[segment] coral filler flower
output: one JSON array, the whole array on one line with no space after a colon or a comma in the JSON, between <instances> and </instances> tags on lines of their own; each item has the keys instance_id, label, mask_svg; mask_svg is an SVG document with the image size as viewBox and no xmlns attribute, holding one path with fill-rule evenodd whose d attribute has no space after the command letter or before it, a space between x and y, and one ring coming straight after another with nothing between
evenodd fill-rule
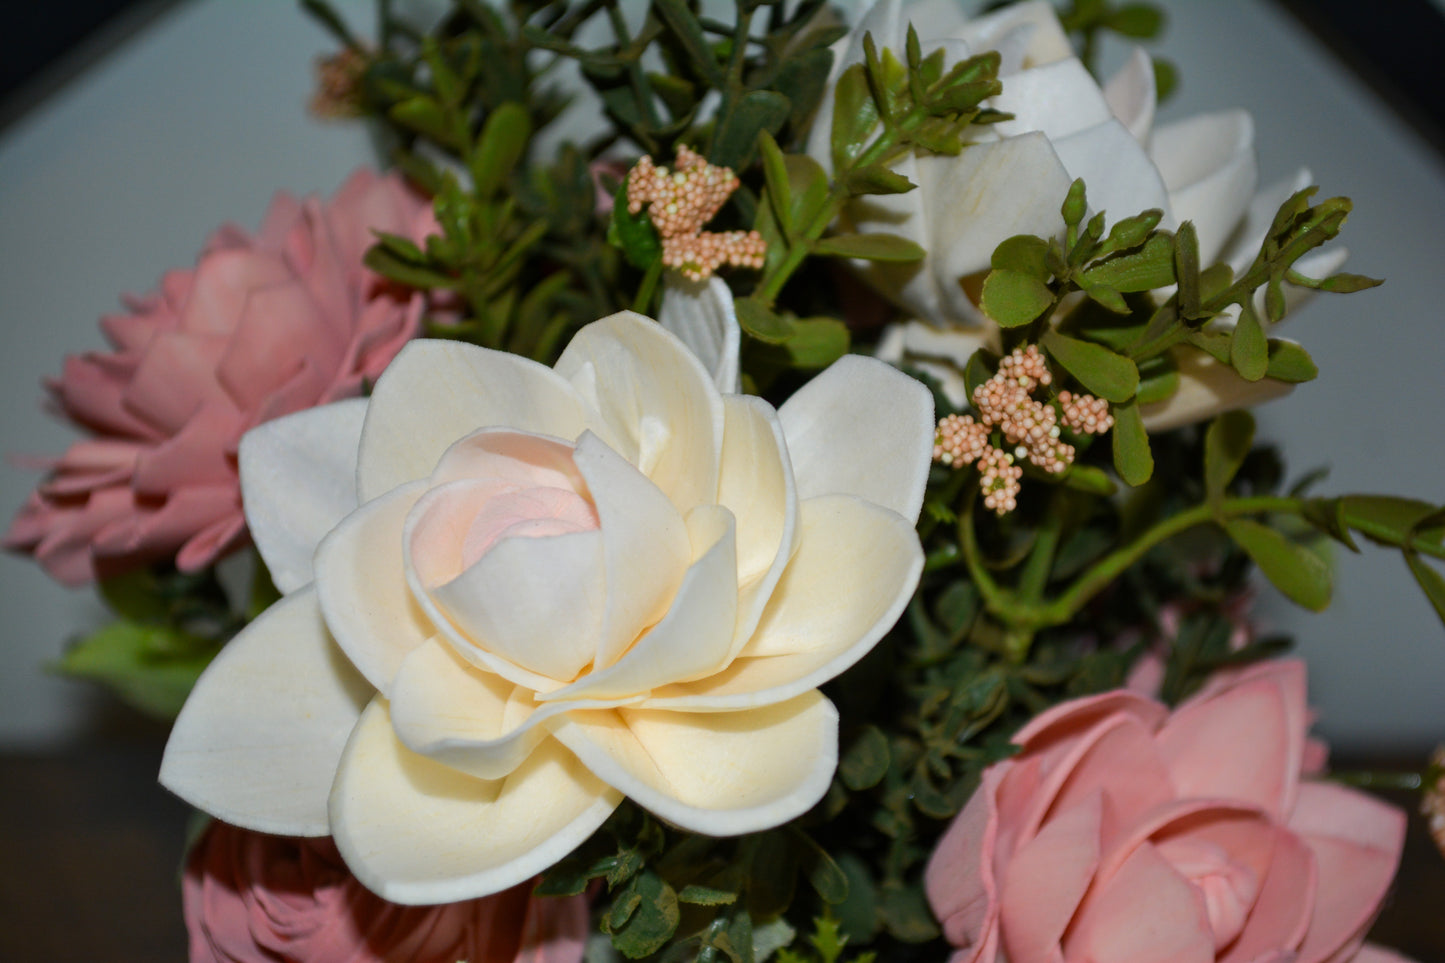
<instances>
[{"instance_id":1,"label":"coral filler flower","mask_svg":"<svg viewBox=\"0 0 1445 963\"><path fill-rule=\"evenodd\" d=\"M1303 778L1310 759L1320 756L1308 739L1304 663L1287 660L1223 676L1172 711L1156 701L1122 690L1065 703L1035 718L1014 737L1020 754L986 769L981 786L939 843L926 873L928 897L956 951L953 961L1176 961L1291 961L1303 963L1386 961L1398 958L1361 943L1397 867L1405 832L1405 814L1365 794L1331 783Z\"/></svg>"},{"instance_id":2,"label":"coral filler flower","mask_svg":"<svg viewBox=\"0 0 1445 963\"><path fill-rule=\"evenodd\" d=\"M364 381L375 379L417 329L422 297L398 290L364 268L361 260L377 229L421 240L433 225L429 205L394 175L382 177L364 169L353 174L330 201L277 194L256 236L228 224L213 235L193 269L167 272L155 293L127 300L128 313L105 316L100 324L116 350L69 357L62 376L47 385L60 411L92 436L71 446L19 513L5 537L5 546L29 552L56 578L70 585L121 573L152 561L173 558L180 570L196 571L245 541L246 533L236 469L236 447L244 431L272 418L358 394Z\"/></svg>"},{"instance_id":3,"label":"coral filler flower","mask_svg":"<svg viewBox=\"0 0 1445 963\"><path fill-rule=\"evenodd\" d=\"M332 834L346 863L371 890L398 903L444 902L498 892L545 869L589 836L626 795L673 825L717 836L775 827L809 809L825 793L835 769L837 713L816 687L860 659L898 618L920 576L923 555L913 525L921 506L933 435L931 396L920 384L871 358L844 357L776 410L756 397L720 393L736 375L726 347L734 322L709 286L722 349L715 377L678 338L647 318L624 312L584 327L551 370L519 357L452 342L415 341L399 354L367 399L307 411L253 430L240 449L249 523L285 597L230 643L199 681L172 731L160 777L166 786L213 815L246 828L296 835Z\"/></svg>"},{"instance_id":4,"label":"coral filler flower","mask_svg":"<svg viewBox=\"0 0 1445 963\"><path fill-rule=\"evenodd\" d=\"M878 0L835 50L834 78L862 58L865 33L901 57L909 23L917 30L924 54L943 46L950 63L991 49L1000 52L1002 93L988 104L1015 117L977 130L959 155L908 154L893 166L918 187L908 193L860 198L844 212L850 230L895 232L919 243L928 252L924 261L906 264L871 262L855 264L866 280L919 321L891 327L880 344L879 357L908 363L935 376L956 407L968 402L961 369L980 346L998 349L996 328L976 304L995 247L1010 236L1024 234L1047 237L1063 233L1060 207L1074 178L1084 178L1091 209L1105 212L1109 222L1156 207L1165 213L1160 227L1170 230L1187 219L1196 227L1202 266L1225 260L1238 272L1251 262L1280 203L1311 181L1308 170L1256 194L1257 176L1252 118L1239 109L1209 113L1154 127L1155 85L1150 57L1137 48L1124 67L1101 88L1075 55L1050 3L1035 0L967 20L957 5ZM1196 348L1179 349L1180 387L1175 397L1143 408L1146 424L1156 431L1202 419L1226 409L1259 403L1289 391L1289 384L1267 379L1250 383ZM833 94L830 86L810 135L809 156L829 167ZM1311 253L1297 265L1303 273L1324 276L1340 265L1343 250ZM1304 291L1289 287L1292 300Z\"/></svg>"},{"instance_id":5,"label":"coral filler flower","mask_svg":"<svg viewBox=\"0 0 1445 963\"><path fill-rule=\"evenodd\" d=\"M288 838L257 833L214 822L192 849L182 882L183 910L190 937L190 963L457 963L580 963L589 927L588 904L585 896L550 898L533 896L531 882L485 898L436 906L406 907L390 903L368 892L346 869L330 840Z\"/></svg>"}]
</instances>

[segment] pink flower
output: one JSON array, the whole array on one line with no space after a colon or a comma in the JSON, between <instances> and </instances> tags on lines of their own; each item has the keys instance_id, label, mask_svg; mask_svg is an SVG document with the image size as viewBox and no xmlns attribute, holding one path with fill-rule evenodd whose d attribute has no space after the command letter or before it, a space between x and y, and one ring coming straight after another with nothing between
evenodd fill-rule
<instances>
[{"instance_id":1,"label":"pink flower","mask_svg":"<svg viewBox=\"0 0 1445 963\"><path fill-rule=\"evenodd\" d=\"M435 906L399 906L368 892L346 869L329 838L301 839L265 835L214 822L192 851L182 883L184 914L190 937L190 963L457 963L580 963L589 924L587 897L548 898L531 895L533 881L482 899Z\"/></svg>"},{"instance_id":2,"label":"pink flower","mask_svg":"<svg viewBox=\"0 0 1445 963\"><path fill-rule=\"evenodd\" d=\"M365 381L375 379L418 328L422 297L397 288L365 269L361 261L376 229L422 239L433 225L429 204L397 178L359 169L328 202L278 193L255 237L230 224L214 233L193 269L167 272L155 293L124 300L129 312L103 317L101 327L116 350L68 357L61 377L46 384L61 412L92 436L71 446L19 512L4 540L6 547L31 552L53 577L73 585L172 557L181 570L196 571L246 541L235 455L243 432L265 420L358 394Z\"/></svg>"},{"instance_id":3,"label":"pink flower","mask_svg":"<svg viewBox=\"0 0 1445 963\"><path fill-rule=\"evenodd\" d=\"M1405 814L1353 789L1300 778L1307 760L1305 670L1301 661L1262 664L1220 677L1174 711L1125 689L1071 701L1042 714L1014 736L1021 753L984 771L982 786L940 841L926 872L927 895L955 952L952 961L1106 963L1253 961L1272 963L1361 963L1397 958L1361 943L1398 865L1405 829Z\"/></svg>"}]
</instances>

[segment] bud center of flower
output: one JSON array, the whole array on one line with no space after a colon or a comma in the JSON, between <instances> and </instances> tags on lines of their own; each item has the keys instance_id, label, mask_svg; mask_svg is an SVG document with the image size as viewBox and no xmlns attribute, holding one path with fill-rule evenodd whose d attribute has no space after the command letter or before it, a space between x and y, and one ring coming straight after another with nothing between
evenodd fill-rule
<instances>
[{"instance_id":1,"label":"bud center of flower","mask_svg":"<svg viewBox=\"0 0 1445 963\"><path fill-rule=\"evenodd\" d=\"M1258 894L1260 881L1253 869L1233 859L1224 848L1214 843L1195 839L1174 839L1161 844L1160 850L1178 872L1191 882L1202 894L1216 949L1221 949L1239 936Z\"/></svg>"},{"instance_id":2,"label":"bud center of flower","mask_svg":"<svg viewBox=\"0 0 1445 963\"><path fill-rule=\"evenodd\" d=\"M521 489L498 494L483 503L470 523L462 545L462 563L465 568L473 565L497 542L505 538L534 538L594 530L599 524L595 508L575 491L553 487L538 487Z\"/></svg>"}]
</instances>

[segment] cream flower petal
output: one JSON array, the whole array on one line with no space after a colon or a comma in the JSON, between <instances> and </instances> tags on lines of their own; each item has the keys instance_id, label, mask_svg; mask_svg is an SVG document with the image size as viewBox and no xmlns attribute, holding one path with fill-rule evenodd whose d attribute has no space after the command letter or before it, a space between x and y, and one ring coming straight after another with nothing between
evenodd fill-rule
<instances>
[{"instance_id":1,"label":"cream flower petal","mask_svg":"<svg viewBox=\"0 0 1445 963\"><path fill-rule=\"evenodd\" d=\"M546 696L545 700L616 699L647 691L670 682L687 681L718 671L730 656L738 605L735 522L730 512L718 506L698 506L685 520L696 561L686 572L663 620L647 630L618 661Z\"/></svg>"},{"instance_id":2,"label":"cream flower petal","mask_svg":"<svg viewBox=\"0 0 1445 963\"><path fill-rule=\"evenodd\" d=\"M834 493L855 495L900 514L911 523L919 514L930 465L935 431L932 396L922 384L875 359L848 354L795 393L778 412L792 463L799 499Z\"/></svg>"},{"instance_id":3,"label":"cream flower petal","mask_svg":"<svg viewBox=\"0 0 1445 963\"><path fill-rule=\"evenodd\" d=\"M1113 115L1142 143L1148 143L1157 104L1157 92L1152 60L1143 48L1135 46L1126 63L1104 84L1103 93Z\"/></svg>"},{"instance_id":4,"label":"cream flower petal","mask_svg":"<svg viewBox=\"0 0 1445 963\"><path fill-rule=\"evenodd\" d=\"M542 679L502 672L522 684L547 688L576 677L593 659L608 594L603 571L605 535L596 530L534 538L504 538L453 580L430 590L414 585L413 591L430 616L434 604L441 617L433 619L454 640L460 652L497 672L504 670L497 657ZM415 566L408 566L408 578L414 577Z\"/></svg>"},{"instance_id":5,"label":"cream flower petal","mask_svg":"<svg viewBox=\"0 0 1445 963\"><path fill-rule=\"evenodd\" d=\"M1057 12L1048 0L1029 0L1025 2L1011 4L989 14L970 20L959 35L974 49L980 52L996 48L1011 32L1026 36L1027 44L1023 56L1024 67L1041 65L1075 56L1073 48L1058 20Z\"/></svg>"},{"instance_id":6,"label":"cream flower petal","mask_svg":"<svg viewBox=\"0 0 1445 963\"><path fill-rule=\"evenodd\" d=\"M1003 91L990 103L996 109L1015 114L1015 118L992 125L1000 136L1006 137L1038 130L1052 139L1058 139L1107 121L1113 116L1101 90L1082 63L1073 57L1009 75L1003 83Z\"/></svg>"},{"instance_id":7,"label":"cream flower petal","mask_svg":"<svg viewBox=\"0 0 1445 963\"><path fill-rule=\"evenodd\" d=\"M1054 141L1053 147L1071 179L1082 178L1085 182L1090 210L1106 212L1106 226L1150 208L1164 211L1164 227L1178 222L1172 217L1169 195L1159 171L1139 143L1119 121L1111 119L1102 123ZM1056 196L1056 209L1063 195Z\"/></svg>"},{"instance_id":8,"label":"cream flower petal","mask_svg":"<svg viewBox=\"0 0 1445 963\"><path fill-rule=\"evenodd\" d=\"M322 540L315 557L317 597L329 628L340 647L375 688L386 694L406 654L427 640L437 630L409 590L404 562L402 534L408 513L426 490L426 482L414 482L366 503L348 516Z\"/></svg>"},{"instance_id":9,"label":"cream flower petal","mask_svg":"<svg viewBox=\"0 0 1445 963\"><path fill-rule=\"evenodd\" d=\"M353 399L309 409L262 424L243 435L239 448L239 474L247 521L253 538L277 588L288 594L313 580L313 557L320 540L356 506L356 461L362 425L367 409L366 399Z\"/></svg>"},{"instance_id":10,"label":"cream flower petal","mask_svg":"<svg viewBox=\"0 0 1445 963\"><path fill-rule=\"evenodd\" d=\"M1167 187L1176 222L1193 221L1198 235L1200 263L1207 266L1217 259L1248 208L1259 178L1253 148L1253 120L1245 111L1233 110L1198 115L1161 127L1154 133L1150 152Z\"/></svg>"},{"instance_id":11,"label":"cream flower petal","mask_svg":"<svg viewBox=\"0 0 1445 963\"><path fill-rule=\"evenodd\" d=\"M652 320L631 312L622 312L593 323L579 331L557 362L555 372L570 381L600 414L603 428L596 429L605 441L661 489L682 514L715 498L718 456L723 426L722 401L711 374L684 344Z\"/></svg>"},{"instance_id":12,"label":"cream flower petal","mask_svg":"<svg viewBox=\"0 0 1445 963\"><path fill-rule=\"evenodd\" d=\"M417 340L404 347L375 384L361 438L358 470L358 497L363 503L412 480L429 476L443 453L458 439L489 425L574 440L588 425L584 404L571 385L547 367L513 354L484 349L454 341Z\"/></svg>"},{"instance_id":13,"label":"cream flower petal","mask_svg":"<svg viewBox=\"0 0 1445 963\"><path fill-rule=\"evenodd\" d=\"M798 551L785 571L755 633L739 657L727 670L696 682L659 688L645 705L650 708L679 708L703 711L722 711L770 704L796 696L841 673L868 652L901 615L922 571L923 555L911 523L892 512L850 496L823 496L800 503L800 541ZM857 566L858 557L870 560L866 567Z\"/></svg>"},{"instance_id":14,"label":"cream flower petal","mask_svg":"<svg viewBox=\"0 0 1445 963\"><path fill-rule=\"evenodd\" d=\"M1151 432L1157 432L1208 419L1221 412L1260 404L1289 393L1295 385L1269 378L1248 382L1229 366L1218 362L1204 351L1190 348L1179 348L1174 354L1180 377L1178 389L1173 395L1163 401L1141 406L1144 425Z\"/></svg>"},{"instance_id":15,"label":"cream flower petal","mask_svg":"<svg viewBox=\"0 0 1445 963\"><path fill-rule=\"evenodd\" d=\"M948 401L956 408L965 408L969 403L969 395L963 373L969 360L976 351L983 347L998 350L997 328L963 328L941 329L916 321L891 324L885 330L875 350L875 357L892 365L917 369L933 378Z\"/></svg>"},{"instance_id":16,"label":"cream flower petal","mask_svg":"<svg viewBox=\"0 0 1445 963\"><path fill-rule=\"evenodd\" d=\"M777 412L758 398L736 395L724 398L726 419L718 501L737 518L738 576L741 593L729 662L752 636L764 609L798 544L797 498L792 467Z\"/></svg>"},{"instance_id":17,"label":"cream flower petal","mask_svg":"<svg viewBox=\"0 0 1445 963\"><path fill-rule=\"evenodd\" d=\"M435 486L458 480L483 478L521 485L581 489L581 477L572 460L573 442L553 437L505 428L487 428L479 430L456 442L443 454L431 476L431 484Z\"/></svg>"},{"instance_id":18,"label":"cream flower petal","mask_svg":"<svg viewBox=\"0 0 1445 963\"><path fill-rule=\"evenodd\" d=\"M675 272L667 272L657 322L681 340L713 375L714 384L725 396L739 391L740 328L736 316L733 297L726 283L716 276L697 282L686 280Z\"/></svg>"},{"instance_id":19,"label":"cream flower petal","mask_svg":"<svg viewBox=\"0 0 1445 963\"><path fill-rule=\"evenodd\" d=\"M666 494L589 431L579 440L574 459L590 490L599 519L606 573L627 573L625 578L608 579L606 605L601 631L596 637L596 668L603 668L615 662L643 629L661 618L682 580L692 556L686 524Z\"/></svg>"},{"instance_id":20,"label":"cream flower petal","mask_svg":"<svg viewBox=\"0 0 1445 963\"><path fill-rule=\"evenodd\" d=\"M602 708L607 706L570 702L538 707L532 689L514 684L463 659L442 639L432 639L408 655L395 681L389 709L396 734L410 750L481 779L500 779L517 769L541 742L548 738L559 714L575 708Z\"/></svg>"},{"instance_id":21,"label":"cream flower petal","mask_svg":"<svg viewBox=\"0 0 1445 963\"><path fill-rule=\"evenodd\" d=\"M837 761L837 712L829 701L814 689L786 702L744 712L701 713L667 712L625 708L602 712L572 713L555 734L600 778L658 816L679 827L711 835L735 835L774 827L807 811L827 792Z\"/></svg>"},{"instance_id":22,"label":"cream flower petal","mask_svg":"<svg viewBox=\"0 0 1445 963\"><path fill-rule=\"evenodd\" d=\"M486 896L522 882L563 858L604 822L622 799L553 740L545 741L505 780L480 780L411 752L396 738L385 701L378 697L367 707L346 745L330 800L330 823L337 846L349 868L366 887L387 900L408 905L446 903Z\"/></svg>"},{"instance_id":23,"label":"cream flower petal","mask_svg":"<svg viewBox=\"0 0 1445 963\"><path fill-rule=\"evenodd\" d=\"M373 691L328 636L313 590L306 587L282 599L234 638L201 676L172 729L161 765L160 783L190 803L227 822L257 831L289 835L317 836L329 833L326 800L344 745Z\"/></svg>"}]
</instances>

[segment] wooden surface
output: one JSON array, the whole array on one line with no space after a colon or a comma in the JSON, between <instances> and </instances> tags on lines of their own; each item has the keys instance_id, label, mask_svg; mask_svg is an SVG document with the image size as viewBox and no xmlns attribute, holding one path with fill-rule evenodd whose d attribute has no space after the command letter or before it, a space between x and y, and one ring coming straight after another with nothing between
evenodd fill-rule
<instances>
[{"instance_id":1,"label":"wooden surface","mask_svg":"<svg viewBox=\"0 0 1445 963\"><path fill-rule=\"evenodd\" d=\"M0 947L0 961L8 963L181 963L187 954L176 874L189 810L155 783L164 735L163 730L122 720L121 734L103 742L49 755L0 755ZM1409 841L1396 885L1372 937L1422 963L1445 963L1445 862L1429 841L1421 819L1412 811ZM1397 793L1392 800L1413 810L1413 796ZM1339 760L1340 768L1369 768L1359 760Z\"/></svg>"}]
</instances>

